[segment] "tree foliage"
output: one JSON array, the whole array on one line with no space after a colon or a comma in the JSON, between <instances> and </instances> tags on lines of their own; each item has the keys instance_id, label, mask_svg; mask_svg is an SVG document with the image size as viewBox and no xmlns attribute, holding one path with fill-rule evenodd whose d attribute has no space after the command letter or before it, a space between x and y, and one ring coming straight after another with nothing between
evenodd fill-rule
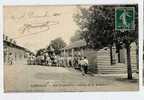
<instances>
[{"instance_id":1,"label":"tree foliage","mask_svg":"<svg viewBox=\"0 0 144 100\"><path fill-rule=\"evenodd\" d=\"M81 35L82 35L80 31L76 31L74 35L71 37L70 41L73 42L77 41L81 39L83 39Z\"/></svg>"},{"instance_id":2,"label":"tree foliage","mask_svg":"<svg viewBox=\"0 0 144 100\"><path fill-rule=\"evenodd\" d=\"M42 55L43 52L45 52L45 48L41 48L43 49L40 49L36 52L36 56L38 56Z\"/></svg>"},{"instance_id":3,"label":"tree foliage","mask_svg":"<svg viewBox=\"0 0 144 100\"><path fill-rule=\"evenodd\" d=\"M53 48L56 54L58 54L60 49L64 48L66 45L66 44L63 39L62 41L62 38L57 38L53 40L52 40L49 45L47 49L50 50L48 49Z\"/></svg>"},{"instance_id":4,"label":"tree foliage","mask_svg":"<svg viewBox=\"0 0 144 100\"><path fill-rule=\"evenodd\" d=\"M92 6L89 8L88 9L79 7L80 13L81 14L76 14L74 17L74 21L78 24L80 29L79 30L81 34L81 35L86 41L89 46L94 48L97 49L102 48L106 46L113 45L113 43L116 43L118 45L124 44L126 45L124 46L129 45L133 42L137 41L138 33L137 35L137 30L138 24L137 19L137 11L136 13L136 21L135 26L136 24L136 29L132 31L127 31L123 32L119 31L115 31L115 7L117 6ZM137 6L131 5L130 4L131 7L135 7L136 11L138 10ZM124 7L129 7L130 6L129 5L122 6Z\"/></svg>"}]
</instances>

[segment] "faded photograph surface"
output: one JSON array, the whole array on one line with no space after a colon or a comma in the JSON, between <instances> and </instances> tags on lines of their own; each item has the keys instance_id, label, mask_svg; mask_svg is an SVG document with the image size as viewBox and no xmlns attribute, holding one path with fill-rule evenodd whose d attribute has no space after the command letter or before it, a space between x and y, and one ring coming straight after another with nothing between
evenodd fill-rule
<instances>
[{"instance_id":1,"label":"faded photograph surface","mask_svg":"<svg viewBox=\"0 0 144 100\"><path fill-rule=\"evenodd\" d=\"M4 88L5 92L54 92L77 91L134 91L138 90L138 83L139 79L138 70L139 69L138 62L138 5L87 5L60 6L4 6L4 31L3 35L4 75Z\"/></svg>"}]
</instances>

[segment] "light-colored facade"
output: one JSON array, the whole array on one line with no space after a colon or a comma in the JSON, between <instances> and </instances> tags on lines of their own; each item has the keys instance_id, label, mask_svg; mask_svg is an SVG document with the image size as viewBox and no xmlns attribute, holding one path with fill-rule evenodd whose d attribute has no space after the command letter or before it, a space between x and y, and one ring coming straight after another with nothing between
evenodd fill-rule
<instances>
[{"instance_id":1,"label":"light-colored facade","mask_svg":"<svg viewBox=\"0 0 144 100\"><path fill-rule=\"evenodd\" d=\"M29 56L30 51L25 48L18 45L16 43L13 39L9 39L7 35L6 37L4 34L3 39L3 43L4 57L4 64L9 64L8 58L9 59L11 53L11 57L13 60L13 64L27 64L28 54Z\"/></svg>"}]
</instances>

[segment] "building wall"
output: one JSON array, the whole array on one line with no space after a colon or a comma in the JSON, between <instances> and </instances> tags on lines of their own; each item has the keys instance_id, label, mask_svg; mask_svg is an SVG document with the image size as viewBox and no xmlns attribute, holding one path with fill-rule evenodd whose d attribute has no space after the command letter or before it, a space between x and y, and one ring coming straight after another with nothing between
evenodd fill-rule
<instances>
[{"instance_id":1,"label":"building wall","mask_svg":"<svg viewBox=\"0 0 144 100\"><path fill-rule=\"evenodd\" d=\"M127 71L127 56L126 49L124 48L120 50L120 59L121 63L118 63L118 56L117 52L115 55L116 59L116 64L112 65L111 66L110 59L111 61L110 56L110 49L102 49L97 52L97 62L98 72L101 73L126 73ZM131 63L133 72L137 70L137 60L136 55L137 57L136 52L136 45L133 43L132 42L131 49Z\"/></svg>"},{"instance_id":2,"label":"building wall","mask_svg":"<svg viewBox=\"0 0 144 100\"><path fill-rule=\"evenodd\" d=\"M7 50L4 50L4 64L8 64L8 61L9 53L12 53L12 57L13 57L14 64L26 64L27 60L27 59L26 55L27 57L26 53L27 55L26 51L19 48L9 46L5 44L4 43L4 48Z\"/></svg>"},{"instance_id":3,"label":"building wall","mask_svg":"<svg viewBox=\"0 0 144 100\"><path fill-rule=\"evenodd\" d=\"M133 43L131 46L131 60L132 66L138 67L137 66L137 48L135 44Z\"/></svg>"},{"instance_id":4,"label":"building wall","mask_svg":"<svg viewBox=\"0 0 144 100\"><path fill-rule=\"evenodd\" d=\"M132 42L131 47L131 62L132 66L137 66L137 48L134 42L133 44ZM120 50L120 58L121 62L126 64L127 62L127 60L126 49L124 48Z\"/></svg>"},{"instance_id":5,"label":"building wall","mask_svg":"<svg viewBox=\"0 0 144 100\"><path fill-rule=\"evenodd\" d=\"M113 53L112 52L113 59L115 62L115 64L111 65L110 50L109 48L104 48L97 51L92 49L84 48L86 47L82 47L80 48L76 48L74 49L73 47L73 52L74 56L76 53L77 55L81 54L82 56L86 56L88 59L90 66L89 65L89 70L90 70L96 73L116 73L114 72L119 73L126 73L127 71L127 64L126 49L124 48L120 50L120 57L121 63L118 63L118 54L116 52L116 48L114 48L112 49ZM137 63L136 54L136 45L133 43L131 46L131 58L132 70L136 70ZM71 54L70 52L72 51L70 48L70 50L65 51L66 55Z\"/></svg>"},{"instance_id":6,"label":"building wall","mask_svg":"<svg viewBox=\"0 0 144 100\"><path fill-rule=\"evenodd\" d=\"M100 49L97 53L97 63L98 67L101 66L110 66L111 64L110 53L110 49L109 48L107 49Z\"/></svg>"}]
</instances>

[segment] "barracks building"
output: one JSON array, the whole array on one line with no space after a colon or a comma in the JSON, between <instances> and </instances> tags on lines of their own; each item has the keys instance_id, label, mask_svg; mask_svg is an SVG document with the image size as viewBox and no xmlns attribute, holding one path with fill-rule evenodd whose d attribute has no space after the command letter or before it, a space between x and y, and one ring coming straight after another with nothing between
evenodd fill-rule
<instances>
[{"instance_id":1,"label":"barracks building","mask_svg":"<svg viewBox=\"0 0 144 100\"><path fill-rule=\"evenodd\" d=\"M14 65L15 64L26 64L27 63L27 59L29 54L32 53L32 52L25 48L16 44L16 41L12 39L5 35L3 35L3 53L4 51L3 55L4 59L4 64L8 64L8 60L10 52L12 55Z\"/></svg>"}]
</instances>

